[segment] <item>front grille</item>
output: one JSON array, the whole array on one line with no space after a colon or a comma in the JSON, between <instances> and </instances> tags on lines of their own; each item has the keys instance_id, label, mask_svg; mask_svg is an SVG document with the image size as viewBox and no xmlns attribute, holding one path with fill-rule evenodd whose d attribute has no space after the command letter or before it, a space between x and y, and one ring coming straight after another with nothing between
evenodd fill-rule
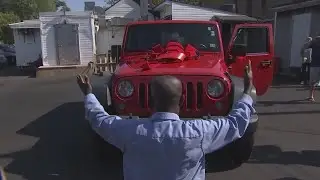
<instances>
[{"instance_id":1,"label":"front grille","mask_svg":"<svg viewBox=\"0 0 320 180\"><path fill-rule=\"evenodd\" d=\"M199 109L203 108L203 94L204 92L203 87L203 83L201 82L188 82L183 84L185 95L185 99L184 104L180 107L190 110L195 109ZM153 101L151 95L151 88L150 84L140 83L139 86L139 104L141 108L152 108L153 106Z\"/></svg>"},{"instance_id":2,"label":"front grille","mask_svg":"<svg viewBox=\"0 0 320 180\"><path fill-rule=\"evenodd\" d=\"M146 92L146 88L144 83L140 83L139 86L139 103L141 107L142 108L146 108L146 100L145 96Z\"/></svg>"},{"instance_id":3,"label":"front grille","mask_svg":"<svg viewBox=\"0 0 320 180\"><path fill-rule=\"evenodd\" d=\"M151 108L153 107L153 102L151 94L151 85L149 82L148 87L148 107Z\"/></svg>"},{"instance_id":4,"label":"front grille","mask_svg":"<svg viewBox=\"0 0 320 180\"><path fill-rule=\"evenodd\" d=\"M197 108L199 109L203 107L203 95L204 93L203 88L203 84L202 82L198 82L197 85Z\"/></svg>"}]
</instances>

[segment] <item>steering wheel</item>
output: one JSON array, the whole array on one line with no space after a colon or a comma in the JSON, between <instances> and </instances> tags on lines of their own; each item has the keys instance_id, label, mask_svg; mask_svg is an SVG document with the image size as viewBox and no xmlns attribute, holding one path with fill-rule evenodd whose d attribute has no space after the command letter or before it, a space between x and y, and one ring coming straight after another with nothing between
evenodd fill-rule
<instances>
[{"instance_id":1,"label":"steering wheel","mask_svg":"<svg viewBox=\"0 0 320 180\"><path fill-rule=\"evenodd\" d=\"M202 48L207 48L207 46L203 44L198 45Z\"/></svg>"}]
</instances>

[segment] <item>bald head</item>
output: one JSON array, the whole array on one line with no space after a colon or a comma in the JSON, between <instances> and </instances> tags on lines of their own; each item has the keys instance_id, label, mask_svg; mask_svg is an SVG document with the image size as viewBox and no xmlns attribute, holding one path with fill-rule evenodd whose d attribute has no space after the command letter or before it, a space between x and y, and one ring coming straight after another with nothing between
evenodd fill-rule
<instances>
[{"instance_id":1,"label":"bald head","mask_svg":"<svg viewBox=\"0 0 320 180\"><path fill-rule=\"evenodd\" d=\"M151 91L152 97L154 101L154 107L156 111L167 112L179 113L180 101L182 93L182 84L180 80L173 76L157 76L152 80L151 85Z\"/></svg>"}]
</instances>

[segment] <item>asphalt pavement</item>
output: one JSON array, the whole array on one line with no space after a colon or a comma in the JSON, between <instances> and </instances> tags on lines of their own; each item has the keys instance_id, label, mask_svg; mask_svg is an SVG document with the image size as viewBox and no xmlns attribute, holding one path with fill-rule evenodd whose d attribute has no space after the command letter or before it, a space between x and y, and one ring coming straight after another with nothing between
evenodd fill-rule
<instances>
[{"instance_id":1,"label":"asphalt pavement","mask_svg":"<svg viewBox=\"0 0 320 180\"><path fill-rule=\"evenodd\" d=\"M97 146L92 141L92 134L84 118L82 96L76 85L74 78L58 79L38 79L21 76L22 77L0 77L0 165L5 169L8 180L60 180L83 179L98 180L102 179L111 180L121 179L121 165L108 160L103 160L99 155ZM320 176L320 103L310 103L304 100L309 92L303 87L283 80L276 83L265 96L259 98L257 109L260 118L260 122L253 154L249 162L239 168L224 172L207 173L207 180L223 179L236 180L318 180ZM320 91L316 91L317 98L320 102Z\"/></svg>"}]
</instances>

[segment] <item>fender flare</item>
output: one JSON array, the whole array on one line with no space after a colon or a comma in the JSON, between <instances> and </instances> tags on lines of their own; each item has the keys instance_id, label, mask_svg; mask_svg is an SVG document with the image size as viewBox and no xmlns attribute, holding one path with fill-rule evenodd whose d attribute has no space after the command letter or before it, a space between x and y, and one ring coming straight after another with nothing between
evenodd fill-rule
<instances>
[{"instance_id":1,"label":"fender flare","mask_svg":"<svg viewBox=\"0 0 320 180\"><path fill-rule=\"evenodd\" d=\"M92 88L92 92L96 97L99 102L104 106L106 107L110 105L111 105L111 91L110 87L111 87L112 74L108 72L104 72L103 75L104 76L96 76L94 75L90 77Z\"/></svg>"}]
</instances>

